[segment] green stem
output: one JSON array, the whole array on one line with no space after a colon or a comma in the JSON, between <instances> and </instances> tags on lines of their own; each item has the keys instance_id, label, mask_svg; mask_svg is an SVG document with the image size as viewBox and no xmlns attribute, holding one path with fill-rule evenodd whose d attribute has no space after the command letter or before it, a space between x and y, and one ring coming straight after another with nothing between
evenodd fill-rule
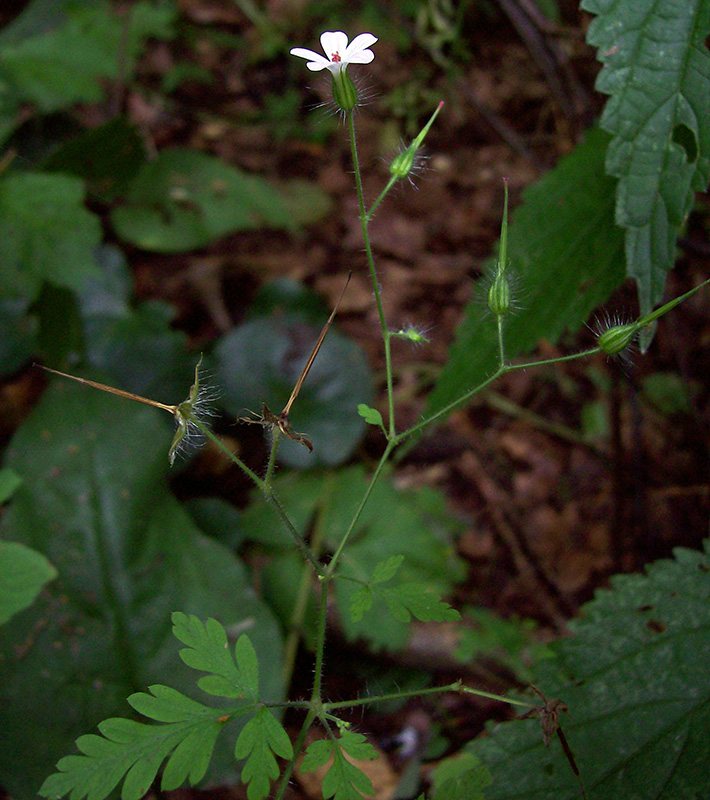
<instances>
[{"instance_id":1,"label":"green stem","mask_svg":"<svg viewBox=\"0 0 710 800\"><path fill-rule=\"evenodd\" d=\"M395 440L390 440L387 445L373 474L371 476L367 487L355 513L343 537L325 570L325 577L330 578L334 573L343 550L356 525L363 510L368 501L381 472L388 460L391 452L395 446Z\"/></svg>"},{"instance_id":2,"label":"green stem","mask_svg":"<svg viewBox=\"0 0 710 800\"><path fill-rule=\"evenodd\" d=\"M289 627L289 631L284 647L283 686L288 687L291 681L296 655L303 631L303 627L312 587L312 572L308 567L304 567L299 584ZM318 513L310 540L310 549L316 558L320 557L321 545L324 539L325 529L324 523L326 514L327 506L323 498L330 499L334 481L334 476L331 471L324 480L324 488L320 494L321 500Z\"/></svg>"},{"instance_id":3,"label":"green stem","mask_svg":"<svg viewBox=\"0 0 710 800\"><path fill-rule=\"evenodd\" d=\"M369 220L365 207L363 188L357 148L353 111L348 113L349 131L352 157L358 200L360 218L368 267L375 297L384 345L389 419L389 438L393 438L396 432L395 419L390 333L387 326L384 310L371 247L368 224Z\"/></svg>"},{"instance_id":4,"label":"green stem","mask_svg":"<svg viewBox=\"0 0 710 800\"><path fill-rule=\"evenodd\" d=\"M216 434L214 434L210 427L193 416L192 422L210 441L250 478L259 489L263 491L264 487L264 481L230 450Z\"/></svg>"},{"instance_id":5,"label":"green stem","mask_svg":"<svg viewBox=\"0 0 710 800\"><path fill-rule=\"evenodd\" d=\"M340 709L366 705L378 702L406 699L410 697L418 697L429 695L447 693L454 693L471 694L505 703L529 708L534 707L535 703L523 701L473 688L465 685L460 680L451 684L440 687L431 687L427 689L416 689L400 692L396 692L365 698L359 698L354 700L325 703L323 707L326 712Z\"/></svg>"},{"instance_id":6,"label":"green stem","mask_svg":"<svg viewBox=\"0 0 710 800\"><path fill-rule=\"evenodd\" d=\"M367 213L365 218L368 223L371 221L375 211L397 181L398 177L392 176L384 188Z\"/></svg>"}]
</instances>

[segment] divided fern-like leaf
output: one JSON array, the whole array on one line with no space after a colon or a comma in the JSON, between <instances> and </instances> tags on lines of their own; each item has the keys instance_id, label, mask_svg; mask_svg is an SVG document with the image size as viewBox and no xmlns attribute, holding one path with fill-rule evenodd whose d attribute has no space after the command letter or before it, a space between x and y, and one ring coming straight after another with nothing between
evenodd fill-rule
<instances>
[{"instance_id":1,"label":"divided fern-like leaf","mask_svg":"<svg viewBox=\"0 0 710 800\"><path fill-rule=\"evenodd\" d=\"M248 800L262 800L269 792L271 780L275 780L279 774L279 769L274 755L287 759L293 758L292 745L285 730L268 709L263 708L244 726L238 738L235 748L235 758L247 760L242 772L242 780L247 786Z\"/></svg>"},{"instance_id":2,"label":"divided fern-like leaf","mask_svg":"<svg viewBox=\"0 0 710 800\"><path fill-rule=\"evenodd\" d=\"M232 710L207 707L166 686L157 685L149 688L152 694L138 693L128 698L131 705L146 716L166 724L151 725L120 718L107 719L98 725L101 736L91 734L82 736L76 741L81 754L62 758L57 765L57 772L47 778L38 791L41 796L55 799L69 794L72 799L103 800L111 793L125 774L121 795L124 800L139 800L149 789L163 761L172 753L163 774L162 789L174 789L187 779L193 784L202 779L209 763L216 739Z\"/></svg>"},{"instance_id":3,"label":"divided fern-like leaf","mask_svg":"<svg viewBox=\"0 0 710 800\"><path fill-rule=\"evenodd\" d=\"M352 731L343 730L338 740L316 740L308 748L301 765L301 772L312 771L323 765L332 758L333 762L325 776L322 786L323 797L327 800L332 797L336 800L362 800L363 795L372 795L374 791L371 781L359 768L345 757L346 752L351 759L362 761L375 759L376 750L368 743L363 735Z\"/></svg>"},{"instance_id":4,"label":"divided fern-like leaf","mask_svg":"<svg viewBox=\"0 0 710 800\"><path fill-rule=\"evenodd\" d=\"M597 88L610 96L601 119L601 127L613 135L606 157L607 173L618 178L616 222L626 229L627 273L637 279L641 313L646 314L661 300L667 271L672 267L677 233L691 207L694 191L705 191L710 175L710 56L705 41L710 29L710 7L707 0L688 0L666 3L649 0L622 2L618 0L583 0L581 7L597 16L589 27L588 42L599 48L598 58L604 65L597 80Z\"/></svg>"},{"instance_id":5,"label":"divided fern-like leaf","mask_svg":"<svg viewBox=\"0 0 710 800\"><path fill-rule=\"evenodd\" d=\"M390 588L382 586L393 578L404 561L403 555L395 555L377 564L370 582L359 587L350 598L350 614L353 622L359 622L372 606L374 597L379 594L383 597L393 617L399 622L410 623L412 615L421 621L454 621L460 619L460 614L441 599L426 585L416 582L409 582Z\"/></svg>"},{"instance_id":6,"label":"divided fern-like leaf","mask_svg":"<svg viewBox=\"0 0 710 800\"><path fill-rule=\"evenodd\" d=\"M210 694L224 697L246 699L254 701L258 698L258 663L255 651L248 638L244 635L240 636L235 646L236 665L229 650L227 634L223 626L214 619L208 619L204 624L197 616L176 612L172 616L175 637L188 646L180 651L180 656L187 665L195 669L212 673L199 679L198 686L204 691Z\"/></svg>"}]
</instances>

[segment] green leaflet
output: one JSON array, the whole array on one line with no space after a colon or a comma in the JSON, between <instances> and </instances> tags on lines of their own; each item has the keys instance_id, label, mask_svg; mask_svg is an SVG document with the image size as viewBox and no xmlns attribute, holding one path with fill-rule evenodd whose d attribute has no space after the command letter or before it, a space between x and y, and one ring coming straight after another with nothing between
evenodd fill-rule
<instances>
[{"instance_id":1,"label":"green leaflet","mask_svg":"<svg viewBox=\"0 0 710 800\"><path fill-rule=\"evenodd\" d=\"M663 560L648 566L646 574L614 577L611 590L602 590L583 608L581 617L571 624L574 635L555 644L553 658L539 662L533 682L550 698L562 698L570 710L559 719L583 778L589 800L690 800L710 796L710 739L707 734L710 724L710 545L706 543L704 553L677 548L674 560ZM569 800L580 797L580 788L556 738L547 750L543 745L539 722L527 719L489 727L488 734L472 742L467 748L486 763L495 781L485 792L486 800L548 800Z\"/></svg>"},{"instance_id":2,"label":"green leaflet","mask_svg":"<svg viewBox=\"0 0 710 800\"><path fill-rule=\"evenodd\" d=\"M19 543L0 541L0 624L5 623L15 614L27 607L34 601L44 585L56 577L57 571L44 556L34 550Z\"/></svg>"},{"instance_id":3,"label":"green leaflet","mask_svg":"<svg viewBox=\"0 0 710 800\"><path fill-rule=\"evenodd\" d=\"M706 0L684 0L680 2L583 0L581 7L597 16L589 27L587 41L599 49L598 58L604 66L597 79L597 89L610 96L599 124L613 136L606 157L606 173L618 178L616 222L626 229L627 272L637 280L641 315L648 313L662 298L666 275L674 262L676 237L692 205L694 191L705 191L710 175L710 55L704 42L710 30L710 3Z\"/></svg>"},{"instance_id":4,"label":"green leaflet","mask_svg":"<svg viewBox=\"0 0 710 800\"><path fill-rule=\"evenodd\" d=\"M332 797L336 800L362 800L362 795L372 795L374 790L370 779L354 764L345 758L345 752L354 760L370 760L376 758L376 751L361 734L344 729L339 739L333 740L324 739L313 742L308 748L301 765L301 771L309 772L323 765L332 757L333 762L325 776L322 786L323 797L327 799Z\"/></svg>"},{"instance_id":5,"label":"green leaflet","mask_svg":"<svg viewBox=\"0 0 710 800\"><path fill-rule=\"evenodd\" d=\"M283 727L275 718L270 710L262 707L257 714L244 726L235 746L235 758L246 760L242 773L242 781L248 785L247 792L248 800L262 800L269 792L271 780L275 780L279 774L279 768L274 755L287 759L293 758L292 745Z\"/></svg>"},{"instance_id":6,"label":"green leaflet","mask_svg":"<svg viewBox=\"0 0 710 800\"><path fill-rule=\"evenodd\" d=\"M58 763L57 772L46 778L38 793L46 798L55 798L70 794L74 798L85 797L89 800L103 800L126 775L121 794L123 800L138 800L148 792L163 761L170 755L162 778L161 789L172 790L188 779L194 784L203 778L209 764L215 742L224 724L223 716L230 711L207 707L166 686L157 685L150 688L152 694L140 693L131 696L128 701L144 715L165 723L161 725L150 725L120 718L112 718L99 723L100 736L90 734L79 737L77 745L82 754L64 757Z\"/></svg>"},{"instance_id":7,"label":"green leaflet","mask_svg":"<svg viewBox=\"0 0 710 800\"><path fill-rule=\"evenodd\" d=\"M190 667L211 673L199 680L198 685L205 691L211 694L226 697L256 700L258 696L258 663L255 651L249 639L244 635L240 636L235 646L236 666L228 647L227 634L223 626L211 618L204 623L195 616L176 612L172 615L173 623L173 633L179 640L190 647L180 650L180 657Z\"/></svg>"}]
</instances>

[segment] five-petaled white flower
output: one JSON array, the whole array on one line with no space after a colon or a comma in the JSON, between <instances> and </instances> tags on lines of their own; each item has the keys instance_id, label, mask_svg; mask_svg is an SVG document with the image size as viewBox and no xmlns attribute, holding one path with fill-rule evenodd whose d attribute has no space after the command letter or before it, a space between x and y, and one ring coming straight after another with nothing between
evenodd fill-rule
<instances>
[{"instance_id":1,"label":"five-petaled white flower","mask_svg":"<svg viewBox=\"0 0 710 800\"><path fill-rule=\"evenodd\" d=\"M349 63L364 64L370 63L374 58L374 53L368 48L379 39L370 33L363 33L355 37L349 45L347 35L341 31L326 31L320 36L320 41L327 58L306 48L292 48L289 54L308 59L307 67L313 71L319 71L326 68L335 74L346 68Z\"/></svg>"}]
</instances>

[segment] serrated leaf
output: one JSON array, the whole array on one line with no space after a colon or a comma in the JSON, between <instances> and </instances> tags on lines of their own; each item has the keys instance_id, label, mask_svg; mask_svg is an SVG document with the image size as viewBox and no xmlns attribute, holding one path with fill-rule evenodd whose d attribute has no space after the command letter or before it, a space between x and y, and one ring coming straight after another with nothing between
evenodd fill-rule
<instances>
[{"instance_id":1,"label":"serrated leaf","mask_svg":"<svg viewBox=\"0 0 710 800\"><path fill-rule=\"evenodd\" d=\"M225 697L256 700L258 696L258 665L255 652L248 638L244 635L240 636L235 647L236 664L230 652L227 634L223 626L216 620L212 618L203 623L198 617L175 611L172 616L174 637L190 647L180 650L180 657L189 667L212 674L199 680L199 686L208 693Z\"/></svg>"},{"instance_id":2,"label":"serrated leaf","mask_svg":"<svg viewBox=\"0 0 710 800\"><path fill-rule=\"evenodd\" d=\"M532 350L542 338L556 342L567 330L577 330L589 316L624 280L623 257L623 232L614 225L615 181L604 174L604 158L609 139L609 135L596 129L588 131L582 144L559 162L553 170L525 190L522 203L511 215L507 247L511 270L519 275L521 308L505 317L505 347L508 358ZM469 304L449 354L449 360L428 400L426 415L441 410L484 381L497 368L499 355L496 323L477 300Z\"/></svg>"},{"instance_id":3,"label":"serrated leaf","mask_svg":"<svg viewBox=\"0 0 710 800\"><path fill-rule=\"evenodd\" d=\"M81 755L68 756L59 761L56 772L44 781L39 791L40 796L55 798L70 794L72 798L85 797L89 800L104 800L125 776L121 794L123 800L139 800L149 789L162 763L172 751L163 788L175 788L188 778L195 784L204 777L217 737L224 726L221 718L225 711L205 706L165 686L157 685L150 688L153 695L141 693L130 698L132 705L154 719L168 721L162 725L148 725L127 719L111 718L99 724L100 736L92 734L82 736L76 741Z\"/></svg>"},{"instance_id":4,"label":"serrated leaf","mask_svg":"<svg viewBox=\"0 0 710 800\"><path fill-rule=\"evenodd\" d=\"M44 281L72 289L79 289L85 280L96 271L94 252L101 239L101 226L98 218L84 208L84 188L81 180L65 175L48 175L28 172L0 178L0 261L3 266L0 276L0 295L37 297Z\"/></svg>"},{"instance_id":5,"label":"serrated leaf","mask_svg":"<svg viewBox=\"0 0 710 800\"><path fill-rule=\"evenodd\" d=\"M248 785L247 792L248 800L262 800L270 791L270 782L278 777L279 769L274 754L287 759L293 758L293 747L283 727L268 709L262 708L243 728L235 746L235 758L247 760L242 771L242 782Z\"/></svg>"},{"instance_id":6,"label":"serrated leaf","mask_svg":"<svg viewBox=\"0 0 710 800\"><path fill-rule=\"evenodd\" d=\"M673 264L676 236L692 204L694 191L705 191L710 175L710 54L705 43L710 29L710 7L707 0L661 3L654 0L638 0L626 3L613 0L583 0L582 8L597 15L589 27L587 41L599 48L598 57L604 66L597 79L596 89L610 95L599 125L613 135L606 158L606 172L620 179L617 188L616 222L625 228L627 272L637 280L641 316L648 313L662 298L666 274Z\"/></svg>"},{"instance_id":7,"label":"serrated leaf","mask_svg":"<svg viewBox=\"0 0 710 800\"><path fill-rule=\"evenodd\" d=\"M710 673L707 668L710 657L710 545L706 541L704 553L677 548L674 560L662 560L649 566L645 574L614 577L611 590L601 590L571 625L573 635L556 643L552 656L538 664L533 683L549 698L560 698L570 709L560 720L583 780L589 800L606 800L618 797L648 800L693 800L710 795L710 741L706 733L710 727ZM495 780L486 793L487 800L511 800L522 797L567 800L580 797L580 787L557 740L545 749L538 721L524 720L493 726L486 736L472 742L469 750L485 761Z\"/></svg>"},{"instance_id":8,"label":"serrated leaf","mask_svg":"<svg viewBox=\"0 0 710 800\"><path fill-rule=\"evenodd\" d=\"M400 554L389 557L384 561L378 563L375 568L371 581L373 584L384 583L392 579L401 566L404 560L404 556Z\"/></svg>"},{"instance_id":9,"label":"serrated leaf","mask_svg":"<svg viewBox=\"0 0 710 800\"><path fill-rule=\"evenodd\" d=\"M280 700L280 636L275 620L254 594L241 563L227 549L202 535L168 489L166 453L171 434L170 422L148 408L58 379L18 430L6 453L6 460L25 480L2 515L2 536L42 552L56 567L60 576L43 591L34 604L0 628L0 653L22 652L22 659L0 659L0 730L4 731L0 757L0 783L19 800L27 799L36 792L36 777L49 774L59 758L72 750L77 736L91 730L100 720L125 713L125 698L138 687L164 681L167 673L174 688L188 693L195 688L195 673L178 658L179 645L170 632L170 614L176 607L203 618L218 617L228 630L248 631L262 664L260 688L264 701ZM210 764L209 779L236 780L232 746L243 720L231 723Z\"/></svg>"}]
</instances>

